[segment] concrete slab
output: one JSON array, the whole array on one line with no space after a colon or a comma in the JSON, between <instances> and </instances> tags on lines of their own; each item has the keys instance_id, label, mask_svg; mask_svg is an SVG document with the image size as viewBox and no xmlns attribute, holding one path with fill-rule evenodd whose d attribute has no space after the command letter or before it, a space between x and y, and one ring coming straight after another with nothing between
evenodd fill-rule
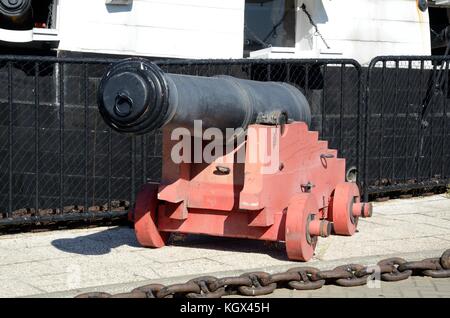
<instances>
[{"instance_id":1,"label":"concrete slab","mask_svg":"<svg viewBox=\"0 0 450 318\"><path fill-rule=\"evenodd\" d=\"M33 287L23 282L9 278L10 279L4 280L0 280L0 298L10 297L13 295L25 295L40 294L46 291L42 290L35 287Z\"/></svg>"},{"instance_id":2,"label":"concrete slab","mask_svg":"<svg viewBox=\"0 0 450 318\"><path fill-rule=\"evenodd\" d=\"M395 283L381 283L380 287L374 289L373 293L367 290L373 290L365 286L350 288L341 288L333 285L325 286L321 289L313 291L309 291L306 295L304 291L299 292L286 289L277 290L272 294L266 297L299 297L303 298L308 297L356 297L355 293L362 293L368 297L407 297L402 294L402 290L416 289L417 290L421 288L414 285L414 281L421 277L411 277L412 283L408 280ZM113 294L128 292L136 287L148 284L158 283L167 285L177 283L182 283L199 276L199 274L183 276L170 277L127 283L98 286L90 288L82 288L58 292L33 295L27 297L73 297L81 293L99 291L107 292ZM349 258L329 261L313 260L308 263L308 266L312 266L322 269L330 269L343 264L356 263L366 265L373 265L383 257L380 256ZM395 256L403 258L407 260L415 260L434 257L442 253L441 249L432 251L424 251L420 252L395 254ZM257 268L253 268L252 271L264 271L270 273L281 272L293 267L293 264L286 264ZM443 294L450 290L450 279L434 279L433 283L441 289L436 288L436 293ZM248 271L248 270L236 270L215 272L206 274L218 277L236 276ZM435 297L443 297L441 294ZM417 297L422 297L419 293ZM388 254L386 257L393 256ZM422 279L431 279L426 277Z\"/></svg>"},{"instance_id":3,"label":"concrete slab","mask_svg":"<svg viewBox=\"0 0 450 318\"><path fill-rule=\"evenodd\" d=\"M283 243L268 243L260 241L192 236L174 241L173 245L158 249L149 249L140 247L131 228L125 227L101 227L96 228L20 234L0 236L0 297L23 297L35 295L46 296L71 297L83 291L102 290L114 293L128 291L133 288L148 283L160 282L166 284L183 282L198 275L213 274L220 277L239 274L251 270L261 270L276 272L303 264L287 260ZM350 262L373 264L383 257L404 255L412 260L437 256L450 246L450 199L441 195L407 200L395 200L375 204L373 219L360 219L358 233L351 237L332 236L326 239L320 239L314 257L308 264L324 269ZM393 297L405 296L398 290L385 292ZM365 291L364 295L375 295L381 291ZM349 291L341 290L341 297L349 297ZM327 293L322 291L311 295L316 298ZM436 292L445 293L448 287L444 286ZM424 295L431 292L424 289Z\"/></svg>"}]
</instances>

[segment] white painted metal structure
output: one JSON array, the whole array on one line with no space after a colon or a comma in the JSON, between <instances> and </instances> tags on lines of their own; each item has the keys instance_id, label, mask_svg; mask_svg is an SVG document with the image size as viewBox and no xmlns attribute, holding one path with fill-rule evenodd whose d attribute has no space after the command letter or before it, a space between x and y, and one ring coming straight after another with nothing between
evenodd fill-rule
<instances>
[{"instance_id":1,"label":"white painted metal structure","mask_svg":"<svg viewBox=\"0 0 450 318\"><path fill-rule=\"evenodd\" d=\"M159 57L182 58L242 58L243 48L244 0L134 0L127 4L105 4L105 0L59 0L58 12L60 44L59 50L112 54L143 55Z\"/></svg>"},{"instance_id":2,"label":"white painted metal structure","mask_svg":"<svg viewBox=\"0 0 450 318\"><path fill-rule=\"evenodd\" d=\"M54 0L54 13L56 20L52 29L43 29L35 28L27 31L13 31L0 29L0 42L9 44L47 42L58 51L126 55L141 55L162 58L243 58L245 0ZM420 11L415 0L295 0L295 44L291 47L268 47L250 53L250 58L315 58L326 57L353 58L365 65L376 55L431 55L429 11ZM329 50L315 31L308 18L301 8L301 4L305 4L312 18L329 45ZM430 1L435 6L448 6L448 1ZM264 5L273 0L249 0Z\"/></svg>"},{"instance_id":3,"label":"white painted metal structure","mask_svg":"<svg viewBox=\"0 0 450 318\"><path fill-rule=\"evenodd\" d=\"M278 48L271 48L252 53L251 57L259 58L338 57L353 58L366 65L374 57L380 55L427 55L431 54L429 21L428 12L423 12L418 9L415 0L303 0L297 1L296 16L296 45L289 52L277 53ZM304 12L299 7L304 3L330 48L328 49L315 31Z\"/></svg>"},{"instance_id":4,"label":"white painted metal structure","mask_svg":"<svg viewBox=\"0 0 450 318\"><path fill-rule=\"evenodd\" d=\"M0 40L4 44L33 42L38 46L39 42L55 42L58 50L75 52L109 54L138 55L175 58L241 58L243 54L243 33L245 0L82 0L55 0L56 28L52 30L35 28L31 30L20 31L0 29ZM47 36L43 36L42 32L48 32Z\"/></svg>"}]
</instances>

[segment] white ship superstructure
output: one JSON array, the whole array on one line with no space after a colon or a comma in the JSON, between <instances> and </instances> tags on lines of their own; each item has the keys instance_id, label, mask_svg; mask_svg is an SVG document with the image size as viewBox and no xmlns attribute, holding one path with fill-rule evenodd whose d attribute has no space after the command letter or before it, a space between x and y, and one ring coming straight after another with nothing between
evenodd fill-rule
<instances>
[{"instance_id":1,"label":"white ship superstructure","mask_svg":"<svg viewBox=\"0 0 450 318\"><path fill-rule=\"evenodd\" d=\"M158 58L226 59L233 58L352 58L365 65L376 55L419 55L442 54L443 44L435 39L449 24L450 1L394 0L189 0L0 0L0 47L12 52L19 50L28 54L38 50L57 55L84 54L119 55L137 55Z\"/></svg>"}]
</instances>

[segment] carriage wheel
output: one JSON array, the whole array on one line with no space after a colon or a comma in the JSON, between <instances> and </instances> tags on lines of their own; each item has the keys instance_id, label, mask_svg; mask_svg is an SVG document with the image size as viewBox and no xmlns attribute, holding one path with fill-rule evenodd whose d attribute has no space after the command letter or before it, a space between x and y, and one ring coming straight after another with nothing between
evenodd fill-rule
<instances>
[{"instance_id":1,"label":"carriage wheel","mask_svg":"<svg viewBox=\"0 0 450 318\"><path fill-rule=\"evenodd\" d=\"M317 202L311 194L304 193L295 195L291 200L287 209L286 215L285 236L287 254L289 259L296 260L307 261L312 258L317 242L317 236L312 234L309 227L315 222L323 222L318 219L318 211Z\"/></svg>"},{"instance_id":2,"label":"carriage wheel","mask_svg":"<svg viewBox=\"0 0 450 318\"><path fill-rule=\"evenodd\" d=\"M361 213L361 206L365 206L368 211L370 206L370 214L371 212L371 205L360 203L360 194L357 185L354 183L345 182L347 183L341 183L336 186L333 197L330 217L332 220L335 234L351 236L356 232L357 224L359 216L363 216L366 212L363 211L363 215Z\"/></svg>"},{"instance_id":3,"label":"carriage wheel","mask_svg":"<svg viewBox=\"0 0 450 318\"><path fill-rule=\"evenodd\" d=\"M158 231L156 223L158 201L157 197L158 191L158 185L154 184L144 184L142 187L137 196L134 211L135 231L138 242L143 246L148 247L156 247L156 248L165 246L168 237L168 233Z\"/></svg>"}]
</instances>

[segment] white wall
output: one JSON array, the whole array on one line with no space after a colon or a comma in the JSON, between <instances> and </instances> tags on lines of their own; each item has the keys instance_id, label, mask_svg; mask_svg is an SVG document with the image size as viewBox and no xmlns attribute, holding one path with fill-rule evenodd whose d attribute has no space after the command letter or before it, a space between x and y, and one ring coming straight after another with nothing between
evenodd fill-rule
<instances>
[{"instance_id":1,"label":"white wall","mask_svg":"<svg viewBox=\"0 0 450 318\"><path fill-rule=\"evenodd\" d=\"M429 23L428 12L423 13L417 7L415 0L298 0L297 14L298 14L296 34L296 51L298 56L319 56L324 57L324 53L341 53L340 57L354 58L362 64L367 64L374 57L378 55L431 55ZM328 51L322 41L317 36L313 36L314 31L305 14L299 7L304 2L331 49Z\"/></svg>"},{"instance_id":2,"label":"white wall","mask_svg":"<svg viewBox=\"0 0 450 318\"><path fill-rule=\"evenodd\" d=\"M58 49L63 50L114 54L143 55L161 57L190 58L242 58L243 51L244 0L133 0L132 5L105 5L105 0L59 0L58 17L60 44Z\"/></svg>"},{"instance_id":3,"label":"white wall","mask_svg":"<svg viewBox=\"0 0 450 318\"><path fill-rule=\"evenodd\" d=\"M132 6L105 5L105 0L59 0L58 16L60 45L58 49L72 51L182 58L241 58L243 54L243 32L245 0L133 0ZM416 0L298 0L295 54L289 54L290 57L342 57L353 58L366 65L376 55L426 55L431 54L428 12L423 13L416 7ZM314 35L314 30L300 7L303 2L306 6L332 50L327 50L321 40ZM279 54L265 54L264 56L277 58Z\"/></svg>"}]
</instances>

